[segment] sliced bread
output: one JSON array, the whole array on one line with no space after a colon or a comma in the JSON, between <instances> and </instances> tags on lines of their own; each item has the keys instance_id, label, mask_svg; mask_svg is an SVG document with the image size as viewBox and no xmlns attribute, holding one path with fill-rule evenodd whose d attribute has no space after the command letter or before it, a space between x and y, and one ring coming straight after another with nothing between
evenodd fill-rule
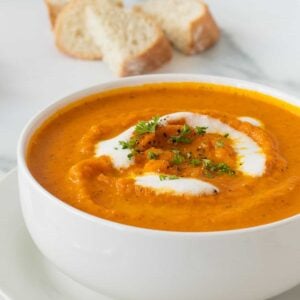
<instances>
[{"instance_id":1,"label":"sliced bread","mask_svg":"<svg viewBox=\"0 0 300 300\"><path fill-rule=\"evenodd\" d=\"M107 62L111 69L120 76L126 76L140 74L150 71L159 67L164 63L171 59L172 51L168 41L162 31L154 21L143 13L126 10L116 6L104 13L102 9L96 9L92 5L86 8L86 26L98 47L100 48L103 55L103 60Z\"/></svg>"},{"instance_id":2,"label":"sliced bread","mask_svg":"<svg viewBox=\"0 0 300 300\"><path fill-rule=\"evenodd\" d=\"M177 49L184 53L189 55L204 51L218 41L220 34L219 29L208 9L207 5L202 0L147 0L135 7L136 10L145 12L154 18L162 28L166 34L168 38Z\"/></svg>"},{"instance_id":3,"label":"sliced bread","mask_svg":"<svg viewBox=\"0 0 300 300\"><path fill-rule=\"evenodd\" d=\"M50 20L52 27L54 27L55 22L58 15L66 4L71 0L45 0L47 7L48 7L48 11Z\"/></svg>"},{"instance_id":4,"label":"sliced bread","mask_svg":"<svg viewBox=\"0 0 300 300\"><path fill-rule=\"evenodd\" d=\"M59 49L66 54L76 58L87 59L101 59L102 55L99 46L94 41L86 28L85 15L85 8L88 6L97 8L100 11L109 11L111 7L118 5L122 6L122 0L73 0L67 3L56 19L54 30L56 44Z\"/></svg>"}]
</instances>

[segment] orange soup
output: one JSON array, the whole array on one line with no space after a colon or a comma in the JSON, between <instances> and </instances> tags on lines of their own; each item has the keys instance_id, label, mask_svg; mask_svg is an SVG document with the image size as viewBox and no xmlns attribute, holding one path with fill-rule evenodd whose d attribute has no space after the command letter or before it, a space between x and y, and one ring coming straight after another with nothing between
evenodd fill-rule
<instances>
[{"instance_id":1,"label":"orange soup","mask_svg":"<svg viewBox=\"0 0 300 300\"><path fill-rule=\"evenodd\" d=\"M27 163L32 174L45 189L66 203L90 214L119 223L154 229L181 231L214 231L244 228L268 223L292 216L300 213L300 114L298 108L259 93L211 84L189 83L160 83L119 89L101 93L84 98L62 109L49 118L32 137L27 150Z\"/></svg>"}]
</instances>

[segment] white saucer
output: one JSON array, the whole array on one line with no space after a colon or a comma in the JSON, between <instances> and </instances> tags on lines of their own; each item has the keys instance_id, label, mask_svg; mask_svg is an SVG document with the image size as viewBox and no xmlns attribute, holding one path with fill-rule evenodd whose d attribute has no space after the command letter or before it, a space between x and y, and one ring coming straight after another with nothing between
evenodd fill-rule
<instances>
[{"instance_id":1,"label":"white saucer","mask_svg":"<svg viewBox=\"0 0 300 300\"><path fill-rule=\"evenodd\" d=\"M102 300L110 299L90 290L75 282L59 271L43 257L33 243L25 227L21 213L18 198L18 191L16 169L0 181L0 300ZM299 286L271 300L300 300L300 286Z\"/></svg>"}]
</instances>

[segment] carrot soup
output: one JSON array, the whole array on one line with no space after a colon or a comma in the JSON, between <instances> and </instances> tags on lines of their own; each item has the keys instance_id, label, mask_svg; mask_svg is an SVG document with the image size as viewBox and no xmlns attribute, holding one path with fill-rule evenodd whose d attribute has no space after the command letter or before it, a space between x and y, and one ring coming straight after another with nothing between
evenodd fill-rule
<instances>
[{"instance_id":1,"label":"carrot soup","mask_svg":"<svg viewBox=\"0 0 300 300\"><path fill-rule=\"evenodd\" d=\"M180 231L214 231L244 228L268 223L292 216L300 213L300 154L300 114L298 108L266 95L236 88L204 83L159 83L111 90L86 97L58 111L43 124L32 137L27 150L27 163L32 174L43 187L59 199L80 210L99 217L124 224L153 229Z\"/></svg>"}]
</instances>

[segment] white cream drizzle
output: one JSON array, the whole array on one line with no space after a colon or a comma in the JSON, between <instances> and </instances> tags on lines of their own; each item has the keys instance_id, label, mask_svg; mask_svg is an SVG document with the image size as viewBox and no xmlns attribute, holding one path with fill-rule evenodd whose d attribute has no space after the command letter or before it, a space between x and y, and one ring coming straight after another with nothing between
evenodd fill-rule
<instances>
[{"instance_id":1,"label":"white cream drizzle","mask_svg":"<svg viewBox=\"0 0 300 300\"><path fill-rule=\"evenodd\" d=\"M238 117L238 121L239 119L240 121L249 123L254 126L258 127L262 127L263 129L264 125L263 122L262 122L259 120L255 118L246 116L245 116Z\"/></svg>"},{"instance_id":2,"label":"white cream drizzle","mask_svg":"<svg viewBox=\"0 0 300 300\"><path fill-rule=\"evenodd\" d=\"M134 157L130 160L127 156L131 153L129 149L122 149L121 144L120 146L120 141L129 141L134 132L135 126L133 126L128 129L117 136L113 138L108 140L102 141L96 144L95 149L95 155L96 157L103 156L108 156L110 157L115 168L121 169L122 168L127 168L131 165L134 164Z\"/></svg>"},{"instance_id":3,"label":"white cream drizzle","mask_svg":"<svg viewBox=\"0 0 300 300\"><path fill-rule=\"evenodd\" d=\"M218 193L219 189L214 185L204 181L198 179L192 178L187 178L169 179L161 180L158 174L146 174L135 178L135 184L141 186L153 189L158 194L173 193L171 194L182 195L186 194L189 195L194 195L198 196L203 195L210 195Z\"/></svg>"},{"instance_id":4,"label":"white cream drizzle","mask_svg":"<svg viewBox=\"0 0 300 300\"><path fill-rule=\"evenodd\" d=\"M195 128L196 126L207 127L206 133L213 133L223 135L228 135L228 138L232 140L234 149L238 158L236 168L246 175L255 177L264 175L266 165L266 156L262 149L254 140L244 133L235 129L218 119L205 115L188 112L179 112L166 115L160 118L160 124L165 125L173 121L184 119L189 126ZM133 164L134 164L134 158L129 159L128 156L130 150L121 148L120 141L124 141L128 142L134 131L135 126L133 126L121 133L121 134L111 139L97 143L95 147L95 156L98 157L102 155L106 155L110 157L114 166L119 169L123 168L127 168Z\"/></svg>"}]
</instances>

